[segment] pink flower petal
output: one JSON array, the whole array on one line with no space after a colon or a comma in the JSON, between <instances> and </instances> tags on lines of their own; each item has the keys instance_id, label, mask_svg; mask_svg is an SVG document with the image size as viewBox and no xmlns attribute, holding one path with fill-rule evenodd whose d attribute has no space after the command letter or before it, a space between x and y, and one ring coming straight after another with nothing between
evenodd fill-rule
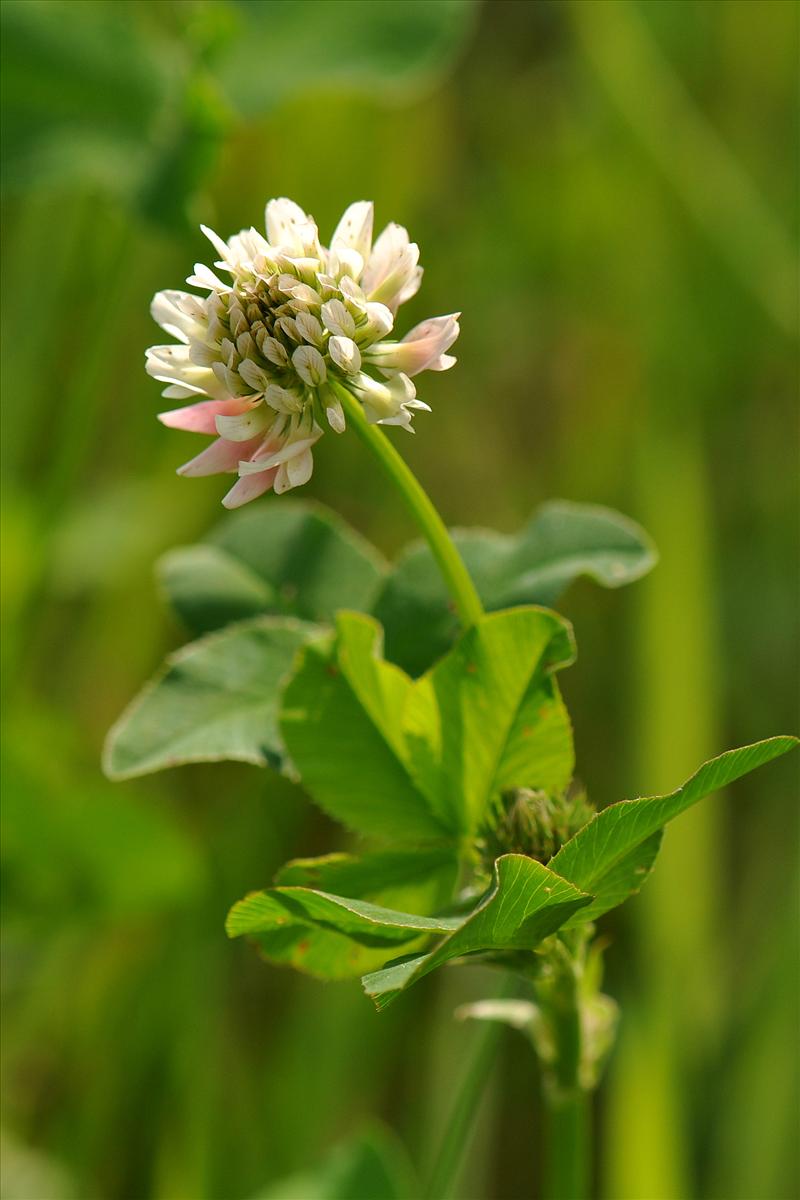
<instances>
[{"instance_id":1,"label":"pink flower petal","mask_svg":"<svg viewBox=\"0 0 800 1200\"><path fill-rule=\"evenodd\" d=\"M263 441L263 436L259 435L247 442L230 441L220 437L194 458L178 468L178 475L197 477L232 471L236 471L241 459L247 459L256 451Z\"/></svg>"},{"instance_id":2,"label":"pink flower petal","mask_svg":"<svg viewBox=\"0 0 800 1200\"><path fill-rule=\"evenodd\" d=\"M240 478L223 498L222 503L226 508L231 509L239 507L263 494L272 488L275 479L280 468L276 468Z\"/></svg>"},{"instance_id":3,"label":"pink flower petal","mask_svg":"<svg viewBox=\"0 0 800 1200\"><path fill-rule=\"evenodd\" d=\"M170 428L212 435L217 433L215 421L216 415L239 415L249 407L249 401L238 397L225 400L208 400L158 414L158 418L161 423Z\"/></svg>"}]
</instances>

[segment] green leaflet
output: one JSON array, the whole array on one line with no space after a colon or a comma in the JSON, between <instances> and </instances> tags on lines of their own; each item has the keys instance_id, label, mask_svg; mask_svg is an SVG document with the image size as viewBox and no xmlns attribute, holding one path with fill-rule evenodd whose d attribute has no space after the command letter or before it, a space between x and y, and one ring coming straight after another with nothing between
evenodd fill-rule
<instances>
[{"instance_id":1,"label":"green leaflet","mask_svg":"<svg viewBox=\"0 0 800 1200\"><path fill-rule=\"evenodd\" d=\"M784 736L772 738L727 752L707 762L684 784L671 794L616 803L603 810L561 848L548 865L554 871L594 897L593 903L572 920L572 924L594 919L620 903L640 887L657 853L661 828L669 821L706 796L793 748L799 743L795 737Z\"/></svg>"},{"instance_id":2,"label":"green leaflet","mask_svg":"<svg viewBox=\"0 0 800 1200\"><path fill-rule=\"evenodd\" d=\"M518 534L506 535L477 529L454 530L453 536L487 610L492 611L519 605L552 605L575 578L585 575L606 587L620 587L646 574L657 561L656 551L647 535L637 524L610 509L555 500L541 507ZM426 543L413 543L402 555L387 578L373 611L385 628L386 656L414 675L423 671L453 643L459 630L438 568Z\"/></svg>"},{"instance_id":3,"label":"green leaflet","mask_svg":"<svg viewBox=\"0 0 800 1200\"><path fill-rule=\"evenodd\" d=\"M289 499L278 503L255 505L227 517L211 534L207 542L172 550L160 560L157 570L160 582L173 606L192 633L205 633L228 623L260 612L290 615L327 624L338 609L370 609L387 566L376 550L337 516L321 506Z\"/></svg>"},{"instance_id":4,"label":"green leaflet","mask_svg":"<svg viewBox=\"0 0 800 1200\"><path fill-rule=\"evenodd\" d=\"M345 978L357 973L364 956L359 952L361 947L378 952L371 957L380 961L393 957L407 944L418 944L421 937L452 931L460 922L455 918L434 918L401 912L368 902L300 887L281 887L248 895L231 908L226 924L228 936L255 936L272 962L285 962L323 979Z\"/></svg>"},{"instance_id":5,"label":"green leaflet","mask_svg":"<svg viewBox=\"0 0 800 1200\"><path fill-rule=\"evenodd\" d=\"M351 974L361 958L359 947L375 950L379 962L413 950L422 938L446 934L435 950L365 976L364 987L382 1009L396 993L450 959L479 951L531 949L560 926L579 907L590 903L590 898L534 860L518 855L506 855L496 861L493 886L469 914L452 917L427 917L394 910L368 902L301 887L278 887L246 897L232 908L226 926L229 936L254 935L271 961L288 962L322 978L336 978ZM341 975L334 971L341 964Z\"/></svg>"},{"instance_id":6,"label":"green leaflet","mask_svg":"<svg viewBox=\"0 0 800 1200\"><path fill-rule=\"evenodd\" d=\"M169 551L158 560L157 569L159 584L187 628L197 635L220 629L233 622L256 615L277 612L280 607L277 594L273 585L240 560L217 546L199 543L192 546L178 547Z\"/></svg>"},{"instance_id":7,"label":"green leaflet","mask_svg":"<svg viewBox=\"0 0 800 1200\"><path fill-rule=\"evenodd\" d=\"M109 733L104 752L104 771L112 779L123 779L190 762L203 762L227 759L277 766L282 762L283 750L276 721L281 686L293 663L298 648L320 631L315 625L290 618L256 617L202 638L168 657L163 668L132 702Z\"/></svg>"},{"instance_id":8,"label":"green leaflet","mask_svg":"<svg viewBox=\"0 0 800 1200\"><path fill-rule=\"evenodd\" d=\"M456 862L451 849L438 847L395 849L377 851L359 856L342 853L333 853L317 858L301 858L290 861L277 872L275 880L277 885L310 887L363 899L369 899L385 906L410 911L433 911L449 900L455 880ZM432 891L419 910L409 897L419 896L421 886Z\"/></svg>"},{"instance_id":9,"label":"green leaflet","mask_svg":"<svg viewBox=\"0 0 800 1200\"><path fill-rule=\"evenodd\" d=\"M336 638L308 645L285 692L280 722L285 744L309 794L332 816L364 834L413 841L451 840L475 835L492 798L504 789L524 785L557 790L567 785L573 769L572 735L568 717L551 673L572 660L574 652L570 625L548 610L529 608L488 616L462 637L452 652L420 680L414 681L380 656L380 629L370 618L346 612L338 617Z\"/></svg>"},{"instance_id":10,"label":"green leaflet","mask_svg":"<svg viewBox=\"0 0 800 1200\"><path fill-rule=\"evenodd\" d=\"M405 1149L391 1130L371 1121L357 1135L334 1147L320 1164L272 1184L258 1193L254 1200L413 1200L421 1194L421 1184L417 1180Z\"/></svg>"},{"instance_id":11,"label":"green leaflet","mask_svg":"<svg viewBox=\"0 0 800 1200\"><path fill-rule=\"evenodd\" d=\"M448 960L478 952L533 949L540 941L554 932L577 910L590 904L591 899L542 864L521 855L504 855L495 862L493 886L476 907L432 952L391 965L364 977L363 987L379 1009L383 1009L402 991Z\"/></svg>"},{"instance_id":12,"label":"green leaflet","mask_svg":"<svg viewBox=\"0 0 800 1200\"><path fill-rule=\"evenodd\" d=\"M252 895L233 907L228 920L228 931L233 937L245 932L254 938L265 957L274 962L287 964L323 979L353 978L384 963L387 956L385 940L376 935L372 925L350 927L348 909L339 914L303 911L302 895L313 897L323 893L369 902L371 913L383 909L421 917L443 907L450 899L456 876L456 861L452 851L438 849L384 850L358 857L336 853L321 858L294 860L282 868L275 879L279 888ZM393 929L388 939L393 943L399 940L419 945L421 933L417 928L403 932Z\"/></svg>"}]
</instances>

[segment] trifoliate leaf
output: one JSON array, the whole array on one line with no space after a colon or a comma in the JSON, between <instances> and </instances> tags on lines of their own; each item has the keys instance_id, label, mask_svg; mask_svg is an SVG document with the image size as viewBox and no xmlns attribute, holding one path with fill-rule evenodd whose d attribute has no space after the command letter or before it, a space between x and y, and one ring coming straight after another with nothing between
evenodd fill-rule
<instances>
[{"instance_id":1,"label":"trifoliate leaf","mask_svg":"<svg viewBox=\"0 0 800 1200\"><path fill-rule=\"evenodd\" d=\"M252 506L226 518L211 534L206 543L174 549L161 559L158 568L159 579L177 613L193 633L203 633L259 612L287 614L318 622L330 622L337 609L370 609L387 566L376 550L338 517L321 506L291 500Z\"/></svg>"},{"instance_id":2,"label":"trifoliate leaf","mask_svg":"<svg viewBox=\"0 0 800 1200\"><path fill-rule=\"evenodd\" d=\"M584 574L605 587L619 587L648 573L658 558L649 537L637 524L610 509L555 500L541 507L519 534L507 535L481 530L453 530L453 535L487 611L532 604L552 605L574 580ZM458 624L438 567L426 543L413 543L401 556L386 580L373 611L385 628L386 656L413 674L420 673L449 648L457 635Z\"/></svg>"},{"instance_id":3,"label":"trifoliate leaf","mask_svg":"<svg viewBox=\"0 0 800 1200\"><path fill-rule=\"evenodd\" d=\"M284 695L281 726L286 745L309 793L331 815L361 833L405 840L439 841L475 835L493 798L505 789L526 785L556 791L567 785L574 765L570 722L551 674L573 659L571 629L558 615L542 609L521 609L486 617L463 636L451 653L417 682L380 657L380 629L370 618L349 613L338 616L336 637L307 646Z\"/></svg>"},{"instance_id":4,"label":"trifoliate leaf","mask_svg":"<svg viewBox=\"0 0 800 1200\"><path fill-rule=\"evenodd\" d=\"M276 723L280 691L300 646L320 632L317 626L290 618L256 617L202 638L168 657L163 668L133 701L110 732L105 748L104 768L109 778L123 779L190 762L204 762L228 759L278 767L283 762L283 748Z\"/></svg>"}]
</instances>

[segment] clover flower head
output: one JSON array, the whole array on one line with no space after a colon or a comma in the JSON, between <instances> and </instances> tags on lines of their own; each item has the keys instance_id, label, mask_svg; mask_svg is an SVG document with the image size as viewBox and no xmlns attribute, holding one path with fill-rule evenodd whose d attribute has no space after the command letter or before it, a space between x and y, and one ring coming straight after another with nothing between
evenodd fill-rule
<instances>
[{"instance_id":1,"label":"clover flower head","mask_svg":"<svg viewBox=\"0 0 800 1200\"><path fill-rule=\"evenodd\" d=\"M187 282L208 296L173 290L158 292L150 309L155 320L178 343L151 347L146 354L147 373L168 385L163 396L193 403L159 415L168 427L218 435L215 441L178 471L191 476L237 471L239 478L222 502L233 509L273 488L277 494L307 482L313 470L312 448L327 426L339 434L345 430L345 414L338 394L343 387L361 403L368 422L410 428L413 411L429 407L417 398L413 377L424 370L445 370L457 361L447 352L459 334L458 313L425 320L398 341L391 337L398 307L416 293L420 284L419 249L400 225L390 223L372 244L373 205L360 200L345 211L328 248L321 246L316 223L293 202L282 197L266 205L266 238L252 227L225 241L207 227L201 227L219 255L215 271L199 263Z\"/></svg>"}]
</instances>

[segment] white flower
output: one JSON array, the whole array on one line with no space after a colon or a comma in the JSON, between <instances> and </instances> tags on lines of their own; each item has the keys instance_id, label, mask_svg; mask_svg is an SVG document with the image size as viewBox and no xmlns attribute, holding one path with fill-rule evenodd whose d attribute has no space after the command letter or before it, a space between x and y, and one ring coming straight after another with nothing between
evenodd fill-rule
<instances>
[{"instance_id":1,"label":"white flower","mask_svg":"<svg viewBox=\"0 0 800 1200\"><path fill-rule=\"evenodd\" d=\"M419 249L402 226L390 223L372 244L373 205L363 200L349 206L336 228L328 250L320 244L316 223L289 199L277 199L266 204L266 237L251 228L225 241L210 229L201 227L219 256L213 268L197 263L188 284L206 290L207 296L172 290L157 293L150 310L155 320L178 344L150 347L146 357L147 372L167 385L164 396L193 403L159 415L168 427L219 435L203 452L179 469L182 475L203 475L234 470L240 477L222 503L234 508L272 488L278 493L307 482L313 470L312 448L326 425L338 433L345 431L345 415L335 387L344 387L362 403L368 421L411 429L412 412L429 407L417 398L411 377L425 370L445 370L457 361L447 352L459 334L458 314L425 320L401 340L388 340L399 306L416 293L420 284Z\"/></svg>"}]
</instances>

